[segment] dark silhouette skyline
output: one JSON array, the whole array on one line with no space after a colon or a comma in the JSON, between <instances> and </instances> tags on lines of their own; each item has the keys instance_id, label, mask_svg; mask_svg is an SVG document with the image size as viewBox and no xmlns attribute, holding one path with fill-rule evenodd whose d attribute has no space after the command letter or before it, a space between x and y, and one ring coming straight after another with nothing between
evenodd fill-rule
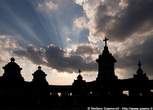
<instances>
[{"instance_id":1,"label":"dark silhouette skyline","mask_svg":"<svg viewBox=\"0 0 153 110\"><path fill-rule=\"evenodd\" d=\"M138 62L138 68L136 72L132 78L126 79L119 79L115 74L115 70L114 66L117 61L112 55L109 51L107 44L108 38L104 39L105 44L103 52L99 56L96 61L98 65L98 74L96 79L90 82L85 81L81 75L81 71L79 68L77 78L72 84L68 86L60 85L49 85L46 79L47 74L43 70L40 65L38 68L33 74L33 79L29 82L25 81L21 74L22 68L16 63L14 58L11 58L9 63L4 66L4 74L0 78L0 102L1 106L5 105L10 106L22 106L35 107L39 106L43 107L56 108L56 107L60 108L67 107L71 108L76 107L82 107L97 106L101 107L108 106L152 106L153 96L153 80L149 80L146 73L143 72L141 61Z\"/></svg>"}]
</instances>

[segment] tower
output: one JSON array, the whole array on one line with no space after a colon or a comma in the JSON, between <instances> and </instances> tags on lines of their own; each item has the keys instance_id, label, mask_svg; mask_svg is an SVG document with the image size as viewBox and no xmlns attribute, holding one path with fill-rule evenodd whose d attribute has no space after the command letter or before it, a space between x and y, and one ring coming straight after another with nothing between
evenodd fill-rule
<instances>
[{"instance_id":1,"label":"tower","mask_svg":"<svg viewBox=\"0 0 153 110\"><path fill-rule=\"evenodd\" d=\"M135 75L134 76L132 80L133 81L132 86L132 87L129 91L129 95L132 96L148 96L150 93L150 89L147 87L149 78L147 76L145 72L144 74L144 70L143 72L141 61L139 60L138 64L138 68Z\"/></svg>"},{"instance_id":2,"label":"tower","mask_svg":"<svg viewBox=\"0 0 153 110\"><path fill-rule=\"evenodd\" d=\"M38 70L35 71L32 75L33 75L33 79L31 83L32 85L32 92L33 90L32 94L33 98L33 102L39 104L43 104L47 103L50 92L49 91L49 85L46 79L47 73L46 75L44 71L42 71L41 66L38 66Z\"/></svg>"},{"instance_id":3,"label":"tower","mask_svg":"<svg viewBox=\"0 0 153 110\"><path fill-rule=\"evenodd\" d=\"M97 81L99 82L107 80L114 80L118 78L115 76L114 69L114 65L116 62L116 60L109 51L108 49L107 42L107 41L110 39L106 38L103 40L105 43L104 49L102 53L103 54L100 54L98 59L96 61L98 64L98 74Z\"/></svg>"},{"instance_id":4,"label":"tower","mask_svg":"<svg viewBox=\"0 0 153 110\"><path fill-rule=\"evenodd\" d=\"M21 69L20 66L16 63L14 58L13 57L11 58L9 63L3 67L4 71L4 73L2 77L4 81L10 82L11 86L13 84L18 85L23 84L24 80L21 74L22 67Z\"/></svg>"},{"instance_id":5,"label":"tower","mask_svg":"<svg viewBox=\"0 0 153 110\"><path fill-rule=\"evenodd\" d=\"M142 65L140 60L139 59L138 64L137 74L134 75L134 79L137 80L148 80L148 78L146 74L146 72L145 74L143 70L142 69Z\"/></svg>"},{"instance_id":6,"label":"tower","mask_svg":"<svg viewBox=\"0 0 153 110\"><path fill-rule=\"evenodd\" d=\"M37 70L32 74L33 76L33 81L32 82L37 85L41 86L42 84L42 86L47 85L48 85L48 82L46 80L46 76L48 75L44 74L46 73L41 70L41 66L38 66L38 70Z\"/></svg>"},{"instance_id":7,"label":"tower","mask_svg":"<svg viewBox=\"0 0 153 110\"><path fill-rule=\"evenodd\" d=\"M81 70L79 69L78 71L79 75L77 76L77 80L74 80L73 85L72 83L73 89L73 95L76 96L82 96L86 94L86 82L87 81L83 80L83 78L81 74Z\"/></svg>"}]
</instances>

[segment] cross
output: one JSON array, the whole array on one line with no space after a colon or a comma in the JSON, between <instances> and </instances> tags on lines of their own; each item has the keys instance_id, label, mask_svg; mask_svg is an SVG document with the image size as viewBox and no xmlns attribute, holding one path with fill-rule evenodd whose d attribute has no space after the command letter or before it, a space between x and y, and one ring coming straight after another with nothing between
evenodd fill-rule
<instances>
[{"instance_id":1,"label":"cross","mask_svg":"<svg viewBox=\"0 0 153 110\"><path fill-rule=\"evenodd\" d=\"M80 75L82 71L79 69L78 71L79 75Z\"/></svg>"},{"instance_id":2,"label":"cross","mask_svg":"<svg viewBox=\"0 0 153 110\"><path fill-rule=\"evenodd\" d=\"M105 42L105 46L107 46L107 41L109 40L106 36L105 39L103 41Z\"/></svg>"}]
</instances>

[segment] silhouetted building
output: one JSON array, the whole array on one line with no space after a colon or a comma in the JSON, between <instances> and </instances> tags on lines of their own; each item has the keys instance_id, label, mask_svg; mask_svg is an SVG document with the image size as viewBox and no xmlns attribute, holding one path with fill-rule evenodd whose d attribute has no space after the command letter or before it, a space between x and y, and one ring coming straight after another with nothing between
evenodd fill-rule
<instances>
[{"instance_id":1,"label":"silhouetted building","mask_svg":"<svg viewBox=\"0 0 153 110\"><path fill-rule=\"evenodd\" d=\"M100 56L99 54L99 58L96 60L98 64L98 76L96 80L98 80L96 81L100 83L104 80L116 80L117 78L117 76L115 76L114 67L115 62L116 64L116 60L109 51L108 48L107 43L108 39L106 38L104 39L105 43L105 44L103 52Z\"/></svg>"},{"instance_id":2,"label":"silhouetted building","mask_svg":"<svg viewBox=\"0 0 153 110\"><path fill-rule=\"evenodd\" d=\"M1 76L0 84L1 82L0 87L0 103L5 104L13 105L14 103L14 105L18 103L18 104L22 104L24 101L24 88L25 84L24 79L21 74L21 72L22 68L16 63L14 58L9 59L11 60L10 62L3 67L4 71L4 73L2 77Z\"/></svg>"},{"instance_id":3,"label":"silhouetted building","mask_svg":"<svg viewBox=\"0 0 153 110\"><path fill-rule=\"evenodd\" d=\"M128 105L132 105L136 103L139 104L147 104L145 103L153 104L147 100L148 98L153 101L153 80L150 80L144 72L141 66L141 62L139 61L137 70L133 77L133 78L124 79L120 79L115 75L114 66L117 61L109 51L107 44L108 39L106 37L104 40L105 44L103 52L99 56L96 61L98 64L98 74L96 79L90 82L86 82L83 78L81 74L81 70L79 70L77 78L72 85L49 85L46 79L47 74L42 70L39 65L37 70L33 73L33 77L32 81L24 81L23 76L22 78L21 72L22 68L16 63L14 58L11 58L11 60L8 64L3 67L4 73L2 77L0 77L0 104L8 104L12 105L16 104L17 106L21 104L36 106L39 105L46 105L49 107L54 106L52 107L60 106L58 107L69 106L83 106L87 107L92 106L100 106L100 107L109 105L113 106L117 104L117 106ZM127 95L123 95L123 93L127 93Z\"/></svg>"},{"instance_id":4,"label":"silhouetted building","mask_svg":"<svg viewBox=\"0 0 153 110\"><path fill-rule=\"evenodd\" d=\"M48 82L46 80L47 73L46 75L45 72L42 71L40 66L38 66L38 70L33 73L32 76L33 74L33 78L32 82L33 84L41 86L48 85Z\"/></svg>"},{"instance_id":5,"label":"silhouetted building","mask_svg":"<svg viewBox=\"0 0 153 110\"><path fill-rule=\"evenodd\" d=\"M144 73L141 67L142 65L140 61L139 60L138 65L137 74L135 74L131 82L133 81L133 86L129 91L129 95L132 96L147 96L150 94L150 90L151 89L147 88L148 83L147 85L147 82L149 80L146 74L147 73Z\"/></svg>"},{"instance_id":6,"label":"silhouetted building","mask_svg":"<svg viewBox=\"0 0 153 110\"><path fill-rule=\"evenodd\" d=\"M21 72L22 68L16 63L14 58L9 59L11 60L8 64L3 67L4 71L4 73L2 77L3 81L4 81L10 85L13 86L22 85L23 87L24 81L24 80L21 74Z\"/></svg>"},{"instance_id":7,"label":"silhouetted building","mask_svg":"<svg viewBox=\"0 0 153 110\"><path fill-rule=\"evenodd\" d=\"M87 94L86 91L86 82L87 81L83 80L83 78L81 74L81 70L79 69L78 73L79 71L79 75L77 76L77 80L74 80L73 85L72 83L73 89L73 96L85 96Z\"/></svg>"},{"instance_id":8,"label":"silhouetted building","mask_svg":"<svg viewBox=\"0 0 153 110\"><path fill-rule=\"evenodd\" d=\"M38 70L33 73L32 76L33 74L33 79L31 83L32 87L32 93L33 99L36 104L39 104L46 103L47 100L48 102L48 98L50 94L49 91L49 85L46 79L47 74L44 74L46 73L42 71L40 66L38 66Z\"/></svg>"},{"instance_id":9,"label":"silhouetted building","mask_svg":"<svg viewBox=\"0 0 153 110\"><path fill-rule=\"evenodd\" d=\"M116 62L116 60L109 51L108 48L107 43L108 39L106 37L104 40L105 44L104 49L101 55L98 56L100 57L96 60L98 64L98 75L96 80L97 84L96 85L98 90L95 92L97 92L96 94L102 95L106 95L104 96L108 95L110 96L120 94L118 88L116 84L116 80L118 79L116 75L115 74L114 69L114 65Z\"/></svg>"},{"instance_id":10,"label":"silhouetted building","mask_svg":"<svg viewBox=\"0 0 153 110\"><path fill-rule=\"evenodd\" d=\"M137 74L134 75L134 79L137 80L148 80L148 78L146 74L147 73L144 73L141 67L142 65L140 61L139 60L138 65Z\"/></svg>"}]
</instances>

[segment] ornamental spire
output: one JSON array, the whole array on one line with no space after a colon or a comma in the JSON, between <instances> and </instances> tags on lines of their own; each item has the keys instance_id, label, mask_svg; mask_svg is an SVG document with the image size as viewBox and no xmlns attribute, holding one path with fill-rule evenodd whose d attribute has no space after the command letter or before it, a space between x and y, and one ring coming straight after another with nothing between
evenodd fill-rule
<instances>
[{"instance_id":1,"label":"ornamental spire","mask_svg":"<svg viewBox=\"0 0 153 110\"><path fill-rule=\"evenodd\" d=\"M41 66L38 66L38 70L41 70Z\"/></svg>"},{"instance_id":2,"label":"ornamental spire","mask_svg":"<svg viewBox=\"0 0 153 110\"><path fill-rule=\"evenodd\" d=\"M142 65L140 59L138 62L138 67L137 74L143 74L143 71L141 67Z\"/></svg>"},{"instance_id":3,"label":"ornamental spire","mask_svg":"<svg viewBox=\"0 0 153 110\"><path fill-rule=\"evenodd\" d=\"M79 68L78 72L80 76L82 71L80 69Z\"/></svg>"},{"instance_id":4,"label":"ornamental spire","mask_svg":"<svg viewBox=\"0 0 153 110\"><path fill-rule=\"evenodd\" d=\"M142 65L140 59L138 62L138 66L140 69Z\"/></svg>"},{"instance_id":5,"label":"ornamental spire","mask_svg":"<svg viewBox=\"0 0 153 110\"><path fill-rule=\"evenodd\" d=\"M105 46L107 46L107 41L109 40L106 36L105 39L103 41L105 42Z\"/></svg>"},{"instance_id":6,"label":"ornamental spire","mask_svg":"<svg viewBox=\"0 0 153 110\"><path fill-rule=\"evenodd\" d=\"M11 62L15 62L15 58L13 56L10 60Z\"/></svg>"}]
</instances>

